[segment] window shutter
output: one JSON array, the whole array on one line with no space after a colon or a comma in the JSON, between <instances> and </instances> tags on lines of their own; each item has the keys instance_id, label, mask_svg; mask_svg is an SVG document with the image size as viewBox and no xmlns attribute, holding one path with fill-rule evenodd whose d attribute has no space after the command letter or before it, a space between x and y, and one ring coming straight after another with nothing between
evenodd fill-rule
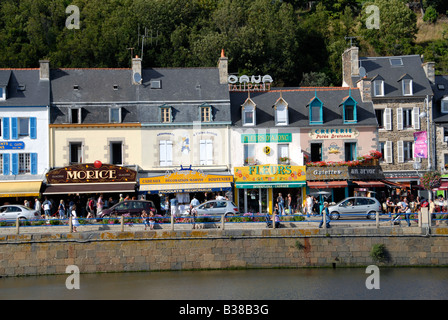
<instances>
[{"instance_id":1,"label":"window shutter","mask_svg":"<svg viewBox=\"0 0 448 320\"><path fill-rule=\"evenodd\" d=\"M172 165L172 148L173 142L169 140L167 141L166 142L166 165Z\"/></svg>"},{"instance_id":2,"label":"window shutter","mask_svg":"<svg viewBox=\"0 0 448 320\"><path fill-rule=\"evenodd\" d=\"M388 130L392 130L392 117L391 108L385 108L384 113L384 121L385 129Z\"/></svg>"},{"instance_id":3,"label":"window shutter","mask_svg":"<svg viewBox=\"0 0 448 320\"><path fill-rule=\"evenodd\" d=\"M36 139L37 137L37 118L35 117L31 117L30 120L30 138L32 139Z\"/></svg>"},{"instance_id":4,"label":"window shutter","mask_svg":"<svg viewBox=\"0 0 448 320\"><path fill-rule=\"evenodd\" d=\"M385 146L385 154L384 156L386 163L393 163L393 157L392 142L390 141L386 141Z\"/></svg>"},{"instance_id":5,"label":"window shutter","mask_svg":"<svg viewBox=\"0 0 448 320\"><path fill-rule=\"evenodd\" d=\"M200 140L200 164L203 165L206 163L206 145L205 140Z\"/></svg>"},{"instance_id":6,"label":"window shutter","mask_svg":"<svg viewBox=\"0 0 448 320\"><path fill-rule=\"evenodd\" d=\"M35 153L31 153L31 173L32 175L36 175L38 172L38 168L37 155L39 154Z\"/></svg>"},{"instance_id":7,"label":"window shutter","mask_svg":"<svg viewBox=\"0 0 448 320\"><path fill-rule=\"evenodd\" d=\"M399 163L403 163L404 161L404 144L402 140L398 141L397 142L397 147L398 157L398 161Z\"/></svg>"},{"instance_id":8,"label":"window shutter","mask_svg":"<svg viewBox=\"0 0 448 320\"><path fill-rule=\"evenodd\" d=\"M12 156L12 170L11 170L13 175L18 175L19 169L19 154L15 153L13 153Z\"/></svg>"},{"instance_id":9,"label":"window shutter","mask_svg":"<svg viewBox=\"0 0 448 320\"><path fill-rule=\"evenodd\" d=\"M403 130L403 109L401 108L397 108L397 129L399 130Z\"/></svg>"},{"instance_id":10,"label":"window shutter","mask_svg":"<svg viewBox=\"0 0 448 320\"><path fill-rule=\"evenodd\" d=\"M10 118L3 118L3 139L5 140L9 140L10 138Z\"/></svg>"},{"instance_id":11,"label":"window shutter","mask_svg":"<svg viewBox=\"0 0 448 320\"><path fill-rule=\"evenodd\" d=\"M212 140L206 140L206 150L207 164L209 165L213 164L213 144Z\"/></svg>"},{"instance_id":12,"label":"window shutter","mask_svg":"<svg viewBox=\"0 0 448 320\"><path fill-rule=\"evenodd\" d=\"M168 165L166 163L166 141L163 140L159 142L159 158L160 166L164 166Z\"/></svg>"},{"instance_id":13,"label":"window shutter","mask_svg":"<svg viewBox=\"0 0 448 320\"><path fill-rule=\"evenodd\" d=\"M420 128L420 119L419 114L420 116L420 111L419 107L414 107L413 110L413 128L419 130Z\"/></svg>"},{"instance_id":14,"label":"window shutter","mask_svg":"<svg viewBox=\"0 0 448 320\"><path fill-rule=\"evenodd\" d=\"M11 118L11 138L14 139L18 139L18 119L16 117L12 117L14 118Z\"/></svg>"},{"instance_id":15,"label":"window shutter","mask_svg":"<svg viewBox=\"0 0 448 320\"><path fill-rule=\"evenodd\" d=\"M10 154L3 154L3 174L5 175L9 175L10 173Z\"/></svg>"}]
</instances>

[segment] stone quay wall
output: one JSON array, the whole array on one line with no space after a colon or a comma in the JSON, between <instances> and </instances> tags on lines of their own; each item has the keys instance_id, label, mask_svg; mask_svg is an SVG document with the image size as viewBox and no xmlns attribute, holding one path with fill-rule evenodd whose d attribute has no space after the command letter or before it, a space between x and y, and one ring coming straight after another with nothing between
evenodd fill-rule
<instances>
[{"instance_id":1,"label":"stone quay wall","mask_svg":"<svg viewBox=\"0 0 448 320\"><path fill-rule=\"evenodd\" d=\"M315 228L304 229L290 228L241 230L181 230L177 231L159 230L124 232L107 231L70 233L0 234L0 276L45 275L66 273L67 266L76 265L81 273L213 269L246 268L283 268L318 267L359 267L374 264L380 266L448 266L448 228L436 228L428 235L420 228L397 228L332 228L327 230ZM383 244L387 252L388 260L380 263L372 259L370 253L374 244Z\"/></svg>"}]
</instances>

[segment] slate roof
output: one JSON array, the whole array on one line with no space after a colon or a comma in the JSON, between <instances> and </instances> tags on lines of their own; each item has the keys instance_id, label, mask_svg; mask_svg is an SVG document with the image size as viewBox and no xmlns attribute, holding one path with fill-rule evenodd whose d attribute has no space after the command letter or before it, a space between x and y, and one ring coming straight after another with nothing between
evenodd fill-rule
<instances>
[{"instance_id":1,"label":"slate roof","mask_svg":"<svg viewBox=\"0 0 448 320\"><path fill-rule=\"evenodd\" d=\"M0 107L11 107L34 106L50 106L50 85L48 80L39 80L39 69L0 69L0 86L7 86L7 95L6 100L0 100ZM17 90L20 85L23 90Z\"/></svg>"},{"instance_id":2,"label":"slate roof","mask_svg":"<svg viewBox=\"0 0 448 320\"><path fill-rule=\"evenodd\" d=\"M434 101L433 114L433 118L434 122L442 123L444 122L448 122L448 114L446 113L442 113L441 110L441 101L444 97L448 97L448 76L444 75L446 76L436 76L435 78L434 95L433 103ZM439 88L439 85L443 85L443 87Z\"/></svg>"},{"instance_id":3,"label":"slate roof","mask_svg":"<svg viewBox=\"0 0 448 320\"><path fill-rule=\"evenodd\" d=\"M400 80L405 77L413 79L413 96L404 96L407 97L422 97L428 95L433 95L431 86L422 67L422 58L418 55L406 55L402 56L380 57L359 57L359 66L365 68L366 72L366 77L372 80L377 77L381 77L384 81L384 98L393 98L404 97L402 89ZM391 65L391 59L401 59L402 65ZM352 77L354 84L361 78L359 77ZM375 99L379 97L371 97Z\"/></svg>"},{"instance_id":4,"label":"slate roof","mask_svg":"<svg viewBox=\"0 0 448 320\"><path fill-rule=\"evenodd\" d=\"M256 105L256 128L271 128L273 127L280 128L284 126L275 126L275 112L273 106L281 96L288 104L289 127L295 127L310 128L318 126L309 124L309 104L316 96L323 102L323 124L319 126L336 126L340 127L365 126L378 126L372 102L362 102L361 96L358 88L333 87L323 88L313 88L279 88L266 92L250 92L250 98ZM242 127L242 106L249 96L247 92L231 92L232 118L232 124L236 127ZM343 108L341 105L350 95L357 103L357 123L347 124L343 124Z\"/></svg>"},{"instance_id":5,"label":"slate roof","mask_svg":"<svg viewBox=\"0 0 448 320\"><path fill-rule=\"evenodd\" d=\"M173 106L173 123L185 123L199 120L199 106L205 103L212 105L214 112L214 120L220 122L230 122L230 100L227 84L220 84L218 68L156 68L142 70L142 76L143 80L141 85L132 85L132 69L51 69L52 102L53 106L51 123L64 123L66 118L63 106L81 106L88 111L83 119L83 123L90 123L107 122L108 116L105 110L103 115L98 114L101 105L111 106L115 104L125 107L125 115L122 122L135 122L160 124L158 117L160 106L164 105ZM155 80L161 80L161 85L160 89L151 88L151 82ZM78 89L73 89L76 84Z\"/></svg>"}]
</instances>

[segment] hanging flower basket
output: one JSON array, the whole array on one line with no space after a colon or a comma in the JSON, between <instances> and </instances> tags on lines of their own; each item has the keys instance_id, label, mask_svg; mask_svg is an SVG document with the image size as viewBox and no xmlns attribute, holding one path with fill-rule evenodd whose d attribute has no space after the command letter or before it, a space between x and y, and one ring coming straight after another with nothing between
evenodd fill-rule
<instances>
[{"instance_id":1,"label":"hanging flower basket","mask_svg":"<svg viewBox=\"0 0 448 320\"><path fill-rule=\"evenodd\" d=\"M422 176L421 181L422 186L427 190L431 190L437 188L441 185L441 176L440 172L436 171L428 171Z\"/></svg>"}]
</instances>

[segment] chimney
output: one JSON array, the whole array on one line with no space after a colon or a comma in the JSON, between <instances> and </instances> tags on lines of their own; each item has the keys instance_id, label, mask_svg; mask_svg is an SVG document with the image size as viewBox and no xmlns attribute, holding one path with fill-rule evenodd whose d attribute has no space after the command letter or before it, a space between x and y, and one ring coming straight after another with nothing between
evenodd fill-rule
<instances>
[{"instance_id":1,"label":"chimney","mask_svg":"<svg viewBox=\"0 0 448 320\"><path fill-rule=\"evenodd\" d=\"M224 49L222 49L221 53L221 57L220 57L218 62L219 76L219 80L220 84L227 84L228 82L228 59L229 58L225 57Z\"/></svg>"},{"instance_id":2,"label":"chimney","mask_svg":"<svg viewBox=\"0 0 448 320\"><path fill-rule=\"evenodd\" d=\"M354 85L352 81L352 76L359 76L359 47L352 47L344 51L342 55L342 64L343 80L342 87L353 87Z\"/></svg>"},{"instance_id":3,"label":"chimney","mask_svg":"<svg viewBox=\"0 0 448 320\"><path fill-rule=\"evenodd\" d=\"M372 84L371 79L364 77L357 82L357 86L360 90L361 97L363 102L370 102L372 101L371 90Z\"/></svg>"},{"instance_id":4,"label":"chimney","mask_svg":"<svg viewBox=\"0 0 448 320\"><path fill-rule=\"evenodd\" d=\"M136 55L136 57L132 59L132 84L134 85L138 85L142 83L142 59L140 58Z\"/></svg>"},{"instance_id":5,"label":"chimney","mask_svg":"<svg viewBox=\"0 0 448 320\"><path fill-rule=\"evenodd\" d=\"M50 71L49 60L39 60L40 67L39 74L39 79L42 80L50 80Z\"/></svg>"},{"instance_id":6,"label":"chimney","mask_svg":"<svg viewBox=\"0 0 448 320\"><path fill-rule=\"evenodd\" d=\"M435 84L435 62L426 62L422 64L422 66L425 72L427 78L430 82L431 86Z\"/></svg>"}]
</instances>

